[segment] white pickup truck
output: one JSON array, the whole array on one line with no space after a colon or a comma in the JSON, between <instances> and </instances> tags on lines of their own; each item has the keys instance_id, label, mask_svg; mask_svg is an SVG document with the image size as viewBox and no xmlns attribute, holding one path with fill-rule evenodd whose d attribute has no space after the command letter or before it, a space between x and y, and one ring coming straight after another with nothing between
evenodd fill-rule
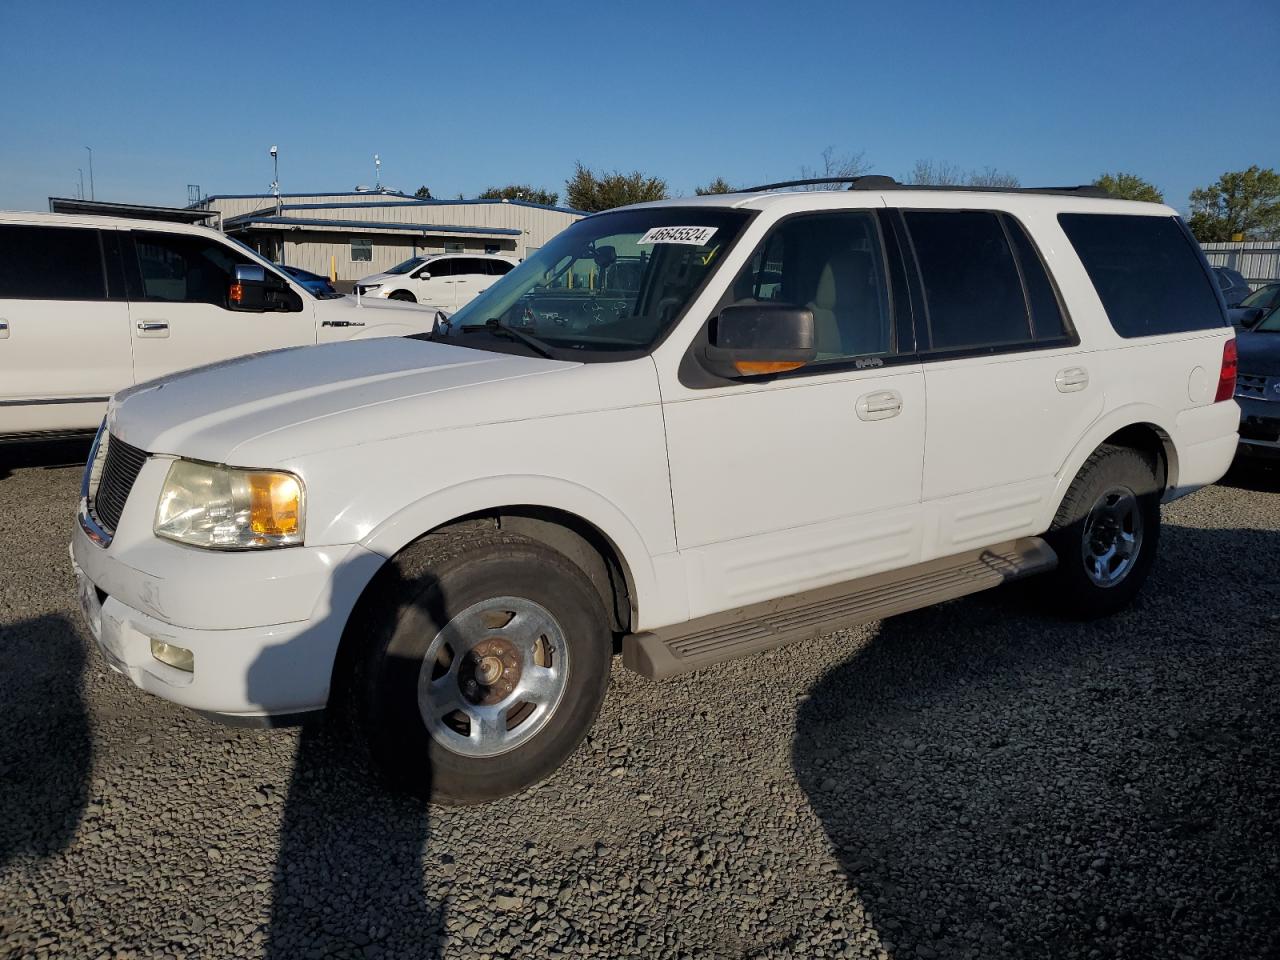
<instances>
[{"instance_id":1,"label":"white pickup truck","mask_svg":"<svg viewBox=\"0 0 1280 960\"><path fill-rule=\"evenodd\" d=\"M145 690L203 712L241 721L278 722L329 706L394 780L445 802L476 802L510 794L551 773L583 738L602 704L615 648L626 666L657 679L1036 574L1044 579L1046 602L1069 616L1098 617L1128 604L1149 574L1159 541L1160 504L1220 478L1236 452L1235 341L1207 263L1173 209L1095 197L1088 190L988 191L907 188L883 178L862 178L843 191L799 192L772 189L622 208L578 221L431 334L279 351L125 391L112 402L88 465L72 548L85 614L108 662Z\"/></svg>"},{"instance_id":2,"label":"white pickup truck","mask_svg":"<svg viewBox=\"0 0 1280 960\"><path fill-rule=\"evenodd\" d=\"M55 214L0 212L0 441L93 430L101 421L109 396L133 384L237 356L285 347L418 332L431 328L435 311L387 301L316 295L251 250L210 229L164 222Z\"/></svg>"}]
</instances>

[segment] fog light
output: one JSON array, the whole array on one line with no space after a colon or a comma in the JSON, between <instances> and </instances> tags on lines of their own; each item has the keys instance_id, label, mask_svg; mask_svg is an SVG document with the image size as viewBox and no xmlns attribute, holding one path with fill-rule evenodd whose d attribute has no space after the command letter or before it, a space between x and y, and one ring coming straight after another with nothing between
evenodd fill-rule
<instances>
[{"instance_id":1,"label":"fog light","mask_svg":"<svg viewBox=\"0 0 1280 960\"><path fill-rule=\"evenodd\" d=\"M194 660L192 651L187 649L158 640L151 639L151 650L153 657L163 663L182 671L190 673L194 671Z\"/></svg>"}]
</instances>

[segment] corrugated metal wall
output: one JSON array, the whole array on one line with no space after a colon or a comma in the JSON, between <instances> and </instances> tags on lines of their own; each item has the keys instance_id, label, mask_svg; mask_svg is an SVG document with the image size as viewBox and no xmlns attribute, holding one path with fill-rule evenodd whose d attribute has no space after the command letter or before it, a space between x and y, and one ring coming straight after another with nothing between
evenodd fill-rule
<instances>
[{"instance_id":1,"label":"corrugated metal wall","mask_svg":"<svg viewBox=\"0 0 1280 960\"><path fill-rule=\"evenodd\" d=\"M1200 244L1210 265L1228 267L1241 273L1254 288L1280 279L1280 241L1246 241L1240 242L1204 243Z\"/></svg>"},{"instance_id":2,"label":"corrugated metal wall","mask_svg":"<svg viewBox=\"0 0 1280 960\"><path fill-rule=\"evenodd\" d=\"M370 236L372 242L372 261L352 261L350 235L339 237L333 234L291 231L285 234L285 262L324 276L329 276L332 256L339 281L354 281L371 274L381 272L415 255L445 252L443 245L428 238L426 242L384 233ZM460 239L466 252L483 254L487 244L500 246L499 254L522 257L524 252L515 250L515 237L502 241L472 238Z\"/></svg>"}]
</instances>

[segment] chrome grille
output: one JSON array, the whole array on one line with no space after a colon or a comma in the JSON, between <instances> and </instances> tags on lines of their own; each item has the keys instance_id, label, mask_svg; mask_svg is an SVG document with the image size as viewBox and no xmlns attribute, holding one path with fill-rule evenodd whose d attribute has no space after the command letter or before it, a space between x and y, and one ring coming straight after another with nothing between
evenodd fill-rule
<instances>
[{"instance_id":1,"label":"chrome grille","mask_svg":"<svg viewBox=\"0 0 1280 960\"><path fill-rule=\"evenodd\" d=\"M148 458L148 453L126 443L111 434L107 439L107 448L97 489L93 492L90 506L97 521L106 531L114 533L130 492L142 467Z\"/></svg>"},{"instance_id":2,"label":"chrome grille","mask_svg":"<svg viewBox=\"0 0 1280 960\"><path fill-rule=\"evenodd\" d=\"M1267 378L1263 376L1241 374L1237 375L1236 396L1254 398L1262 398L1266 395Z\"/></svg>"}]
</instances>

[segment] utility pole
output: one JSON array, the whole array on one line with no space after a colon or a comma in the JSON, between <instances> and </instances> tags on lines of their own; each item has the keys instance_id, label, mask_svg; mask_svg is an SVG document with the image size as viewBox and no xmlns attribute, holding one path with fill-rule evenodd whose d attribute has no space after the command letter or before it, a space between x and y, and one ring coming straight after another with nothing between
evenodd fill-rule
<instances>
[{"instance_id":1,"label":"utility pole","mask_svg":"<svg viewBox=\"0 0 1280 960\"><path fill-rule=\"evenodd\" d=\"M89 159L90 187L90 200L96 200L96 194L94 185L93 162L93 151L91 147L85 145L85 149L88 151Z\"/></svg>"},{"instance_id":2,"label":"utility pole","mask_svg":"<svg viewBox=\"0 0 1280 960\"><path fill-rule=\"evenodd\" d=\"M375 163L375 191L381 191L380 174L381 162L379 154L375 154L373 159Z\"/></svg>"}]
</instances>

